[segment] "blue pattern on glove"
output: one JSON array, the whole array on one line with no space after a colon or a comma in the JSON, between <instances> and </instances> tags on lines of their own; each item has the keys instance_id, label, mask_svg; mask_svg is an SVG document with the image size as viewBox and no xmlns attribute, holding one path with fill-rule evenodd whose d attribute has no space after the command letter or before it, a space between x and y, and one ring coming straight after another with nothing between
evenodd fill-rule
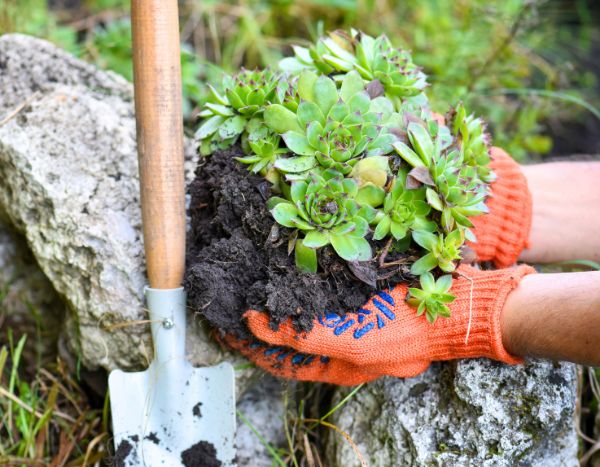
<instances>
[{"instance_id":1,"label":"blue pattern on glove","mask_svg":"<svg viewBox=\"0 0 600 467\"><path fill-rule=\"evenodd\" d=\"M353 338L360 339L375 328L375 322L368 319L374 314L369 310L360 307L356 314L341 314L329 312L319 317L319 322L322 326L333 329L333 335L338 336L346 332L356 324L362 325L360 327L356 327L353 332ZM377 329L381 329L385 326L386 320L393 321L396 317L390 306L395 306L395 299L385 291L381 291L376 294L372 301L379 312L374 315L377 323Z\"/></svg>"},{"instance_id":2,"label":"blue pattern on glove","mask_svg":"<svg viewBox=\"0 0 600 467\"><path fill-rule=\"evenodd\" d=\"M290 362L293 366L307 366L314 362L318 355L309 354L298 352L291 348L282 346L272 346L260 341L256 340L249 343L248 347L252 349L264 349L262 351L265 356L273 358L279 362L283 363L287 359L289 358ZM326 356L320 356L319 361L323 364L329 363L330 358Z\"/></svg>"}]
</instances>

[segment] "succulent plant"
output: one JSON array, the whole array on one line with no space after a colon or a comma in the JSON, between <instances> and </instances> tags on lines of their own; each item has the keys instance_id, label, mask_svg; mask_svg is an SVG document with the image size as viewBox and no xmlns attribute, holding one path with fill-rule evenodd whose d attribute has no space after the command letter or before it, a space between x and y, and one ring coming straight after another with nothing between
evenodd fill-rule
<instances>
[{"instance_id":1,"label":"succulent plant","mask_svg":"<svg viewBox=\"0 0 600 467\"><path fill-rule=\"evenodd\" d=\"M489 212L484 202L489 192L487 186L478 179L476 168L464 165L462 155L457 151L452 151L444 157L438 159L432 166L431 173L435 188L427 188L427 200L432 207L441 213L441 225L446 232L451 232L457 225L463 227L473 227L469 218Z\"/></svg>"},{"instance_id":2,"label":"succulent plant","mask_svg":"<svg viewBox=\"0 0 600 467\"><path fill-rule=\"evenodd\" d=\"M275 102L282 105L293 112L297 111L300 101L300 97L298 93L298 76L287 76L286 79L279 80L276 89L276 97Z\"/></svg>"},{"instance_id":3,"label":"succulent plant","mask_svg":"<svg viewBox=\"0 0 600 467\"><path fill-rule=\"evenodd\" d=\"M373 236L374 240L380 240L391 234L394 239L400 240L407 236L410 230L435 230L435 224L427 220L427 216L431 210L425 199L425 195L424 190L418 189L407 190L402 176L395 178L390 192L386 196L383 206L383 210L378 213L379 218L376 219L377 224Z\"/></svg>"},{"instance_id":4,"label":"succulent plant","mask_svg":"<svg viewBox=\"0 0 600 467\"><path fill-rule=\"evenodd\" d=\"M223 83L226 96L231 107L239 114L250 117L263 110L274 94L278 82L279 76L267 68L266 70L244 70L234 76L225 76Z\"/></svg>"},{"instance_id":5,"label":"succulent plant","mask_svg":"<svg viewBox=\"0 0 600 467\"><path fill-rule=\"evenodd\" d=\"M452 133L456 137L459 149L465 163L470 166L475 168L479 179L485 183L490 183L495 180L495 176L489 166L490 160L489 150L490 142L490 137L485 131L485 126L482 120L471 115L467 115L464 105L461 102L450 115L452 127Z\"/></svg>"},{"instance_id":6,"label":"succulent plant","mask_svg":"<svg viewBox=\"0 0 600 467\"><path fill-rule=\"evenodd\" d=\"M273 166L278 156L287 152L287 149L280 146L281 138L268 127L264 123L262 119L254 118L246 124L246 133L242 141L242 146L247 156L235 158L240 162L249 166L249 170L255 173L262 173L266 174Z\"/></svg>"},{"instance_id":7,"label":"succulent plant","mask_svg":"<svg viewBox=\"0 0 600 467\"><path fill-rule=\"evenodd\" d=\"M298 156L279 160L275 163L275 167L285 173L298 173L305 172L319 165L323 167L335 169L345 175L349 173L360 158L391 153L391 143L397 138L381 123L381 115L371 110L371 99L365 90L363 81L356 72L346 73L339 90L333 80L325 76L318 76L310 71L304 71L300 76L298 82L298 93L301 100L295 113L279 103L266 107L264 116L266 124L274 131L281 134L286 146Z\"/></svg>"},{"instance_id":8,"label":"succulent plant","mask_svg":"<svg viewBox=\"0 0 600 467\"><path fill-rule=\"evenodd\" d=\"M409 53L393 47L388 38L384 35L374 38L358 32L355 37L356 43L355 50L357 61L354 68L359 71L363 78L370 81L377 80L383 85L386 95L404 98L419 95L427 85L424 74L412 61Z\"/></svg>"},{"instance_id":9,"label":"succulent plant","mask_svg":"<svg viewBox=\"0 0 600 467\"><path fill-rule=\"evenodd\" d=\"M371 259L371 247L365 237L369 230L368 220L372 219L374 212L366 207L360 208L354 198L358 191L358 184L351 178L344 178L342 174L328 168L320 174L312 173L307 180L297 180L292 182L290 193L291 200L273 197L269 201L268 206L273 216L278 223L286 227L296 229L305 234L304 238L300 240L304 248L298 255L298 245L296 245L296 263L300 269L313 272L317 269L316 249L330 244L339 256L347 261L365 261Z\"/></svg>"},{"instance_id":10,"label":"succulent plant","mask_svg":"<svg viewBox=\"0 0 600 467\"><path fill-rule=\"evenodd\" d=\"M375 90L380 88L388 98L394 99L399 110L403 99L410 98L421 95L427 85L425 75L412 61L410 54L406 51L394 48L388 38L384 35L374 38L361 32L353 30L350 35L342 31L336 31L325 37L320 38L316 44L310 48L292 47L296 56L280 60L280 68L285 71L294 73L304 69L313 69L326 75L337 74L344 74L353 70L358 71L363 79L368 82L371 89Z\"/></svg>"},{"instance_id":11,"label":"succulent plant","mask_svg":"<svg viewBox=\"0 0 600 467\"><path fill-rule=\"evenodd\" d=\"M255 115L263 111L265 106L274 95L278 79L278 75L269 70L255 71L244 70L234 76L225 76L223 82L224 94L219 93L215 88L209 85L210 96L199 116L203 120L195 135L196 139L200 142L200 154L209 155L217 149L224 149L235 143L244 131L249 120Z\"/></svg>"},{"instance_id":12,"label":"succulent plant","mask_svg":"<svg viewBox=\"0 0 600 467\"><path fill-rule=\"evenodd\" d=\"M283 58L279 63L279 67L284 71L290 73L294 73L299 72L305 69L313 69L324 75L329 75L333 73L345 73L353 70L356 62L356 58L354 54L353 38L344 31L335 31L319 39L314 45L309 48L298 46L292 46L294 53L294 57Z\"/></svg>"},{"instance_id":13,"label":"succulent plant","mask_svg":"<svg viewBox=\"0 0 600 467\"><path fill-rule=\"evenodd\" d=\"M449 316L451 274L435 280L433 274L454 272L461 258L461 251L466 240L475 241L470 218L488 212L485 203L494 175L490 168L489 139L482 120L473 116L460 104L446 116L447 125L434 119L423 91L427 85L424 74L414 65L408 52L394 48L385 35L375 38L353 30L349 34L338 31L320 39L311 48L293 47L295 56L282 60L279 64L285 75L269 71L244 71L223 81L223 94L210 86L209 99L200 114L202 122L196 135L203 155L240 141L245 155L235 159L272 183L273 195L266 204L277 224L291 229L288 239L289 252L294 251L296 265L301 271L316 272L318 268L318 250L328 245L344 260L349 262L352 272L359 278L359 270L372 270L373 264L357 265L372 260L372 244L377 250L380 268L398 267L417 256L410 269L411 274L420 277L420 288L411 288L409 302L432 323L440 316ZM389 252L405 256L383 263ZM377 280L365 277L372 285Z\"/></svg>"},{"instance_id":14,"label":"succulent plant","mask_svg":"<svg viewBox=\"0 0 600 467\"><path fill-rule=\"evenodd\" d=\"M436 281L431 273L427 272L420 276L420 281L421 289L415 288L409 288L409 297L407 301L411 306L417 307L417 315L421 315L426 312L426 318L430 323L434 323L439 316L450 317L450 310L447 305L456 299L449 291L452 285L452 275L447 275L441 276Z\"/></svg>"},{"instance_id":15,"label":"succulent plant","mask_svg":"<svg viewBox=\"0 0 600 467\"><path fill-rule=\"evenodd\" d=\"M375 208L379 206L383 203L386 193L385 189L388 179L391 173L389 157L385 156L370 156L362 159L356 163L349 175L359 183L359 189L355 200L362 205L367 205Z\"/></svg>"},{"instance_id":16,"label":"succulent plant","mask_svg":"<svg viewBox=\"0 0 600 467\"><path fill-rule=\"evenodd\" d=\"M411 174L418 177L420 181L426 185L426 199L430 206L441 213L441 225L445 232L449 233L458 225L465 228L473 226L469 218L488 212L485 202L489 190L487 184L479 178L478 165L472 166L465 163L464 158L464 151L460 151L450 141L446 142L442 133L438 132L437 123L433 122L428 123L429 130L419 123L412 122L408 124L407 133L411 147L400 141L393 144L394 148L399 155L414 168ZM487 172L487 179L493 179L493 172ZM467 235L471 238L473 234L468 231ZM435 138L431 138L431 133L436 134Z\"/></svg>"},{"instance_id":17,"label":"succulent plant","mask_svg":"<svg viewBox=\"0 0 600 467\"><path fill-rule=\"evenodd\" d=\"M413 264L411 268L411 273L419 276L437 267L446 272L453 272L456 268L456 261L460 260L461 256L461 248L464 242L464 232L458 229L447 235L441 234L437 234L422 230L413 232L412 237L414 241L428 252Z\"/></svg>"}]
</instances>

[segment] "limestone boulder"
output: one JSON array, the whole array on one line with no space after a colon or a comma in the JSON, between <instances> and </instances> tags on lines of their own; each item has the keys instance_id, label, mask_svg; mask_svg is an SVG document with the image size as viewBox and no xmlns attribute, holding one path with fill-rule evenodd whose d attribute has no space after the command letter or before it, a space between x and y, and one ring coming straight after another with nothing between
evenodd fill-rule
<instances>
[{"instance_id":1,"label":"limestone boulder","mask_svg":"<svg viewBox=\"0 0 600 467\"><path fill-rule=\"evenodd\" d=\"M577 378L574 364L535 360L521 366L509 366L483 359L475 360L433 364L428 371L418 377L407 379L385 378L365 386L341 409L333 416L333 423L349 435L369 465L378 466L517 466L579 466L577 457L578 443L574 423ZM346 440L339 436L331 436L328 445L328 465L348 467L360 465L357 454Z\"/></svg>"},{"instance_id":2,"label":"limestone boulder","mask_svg":"<svg viewBox=\"0 0 600 467\"><path fill-rule=\"evenodd\" d=\"M68 307L64 329L71 349L86 367L139 369L145 366L152 353L147 325L138 322L147 319L141 299L145 278L132 87L124 78L97 68L73 57L44 41L17 34L0 37L0 203L10 221L24 237L42 271ZM198 364L216 363L224 357L220 349L211 343L202 324L192 319L188 336L192 360ZM187 173L190 178L195 164L193 148L188 144Z\"/></svg>"}]
</instances>

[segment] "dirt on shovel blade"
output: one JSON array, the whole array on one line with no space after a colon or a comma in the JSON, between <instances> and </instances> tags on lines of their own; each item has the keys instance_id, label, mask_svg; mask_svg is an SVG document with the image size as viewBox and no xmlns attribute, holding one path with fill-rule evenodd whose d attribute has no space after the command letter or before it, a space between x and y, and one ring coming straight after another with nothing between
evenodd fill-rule
<instances>
[{"instance_id":1,"label":"dirt on shovel blade","mask_svg":"<svg viewBox=\"0 0 600 467\"><path fill-rule=\"evenodd\" d=\"M200 441L181 453L182 464L186 467L219 467L223 464L218 459L216 455L216 450L213 444L204 441Z\"/></svg>"}]
</instances>

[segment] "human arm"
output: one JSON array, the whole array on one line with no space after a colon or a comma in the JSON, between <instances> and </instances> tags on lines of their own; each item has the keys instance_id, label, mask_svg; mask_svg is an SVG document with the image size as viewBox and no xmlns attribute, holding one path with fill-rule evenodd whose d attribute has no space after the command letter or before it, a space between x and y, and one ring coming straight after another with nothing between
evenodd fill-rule
<instances>
[{"instance_id":1,"label":"human arm","mask_svg":"<svg viewBox=\"0 0 600 467\"><path fill-rule=\"evenodd\" d=\"M474 225L473 231L478 241L469 245L475 252L479 261L493 261L497 267L508 267L518 260L531 263L548 263L578 259L600 261L600 216L595 214L600 206L600 162L559 162L520 166L501 149L493 147L491 153L493 159L491 165L498 178L491 186L491 195L486 202L490 213L470 219Z\"/></svg>"},{"instance_id":2,"label":"human arm","mask_svg":"<svg viewBox=\"0 0 600 467\"><path fill-rule=\"evenodd\" d=\"M519 356L528 356L570 361L587 365L600 366L600 272L572 272L553 274L534 274L525 276L519 285L507 298L501 317L501 329L503 344L509 353Z\"/></svg>"},{"instance_id":3,"label":"human arm","mask_svg":"<svg viewBox=\"0 0 600 467\"><path fill-rule=\"evenodd\" d=\"M521 167L527 181L532 199L532 220L528 240L529 248L524 249L519 256L520 261L532 263L547 263L577 259L600 261L600 162L556 162L525 166Z\"/></svg>"}]
</instances>

